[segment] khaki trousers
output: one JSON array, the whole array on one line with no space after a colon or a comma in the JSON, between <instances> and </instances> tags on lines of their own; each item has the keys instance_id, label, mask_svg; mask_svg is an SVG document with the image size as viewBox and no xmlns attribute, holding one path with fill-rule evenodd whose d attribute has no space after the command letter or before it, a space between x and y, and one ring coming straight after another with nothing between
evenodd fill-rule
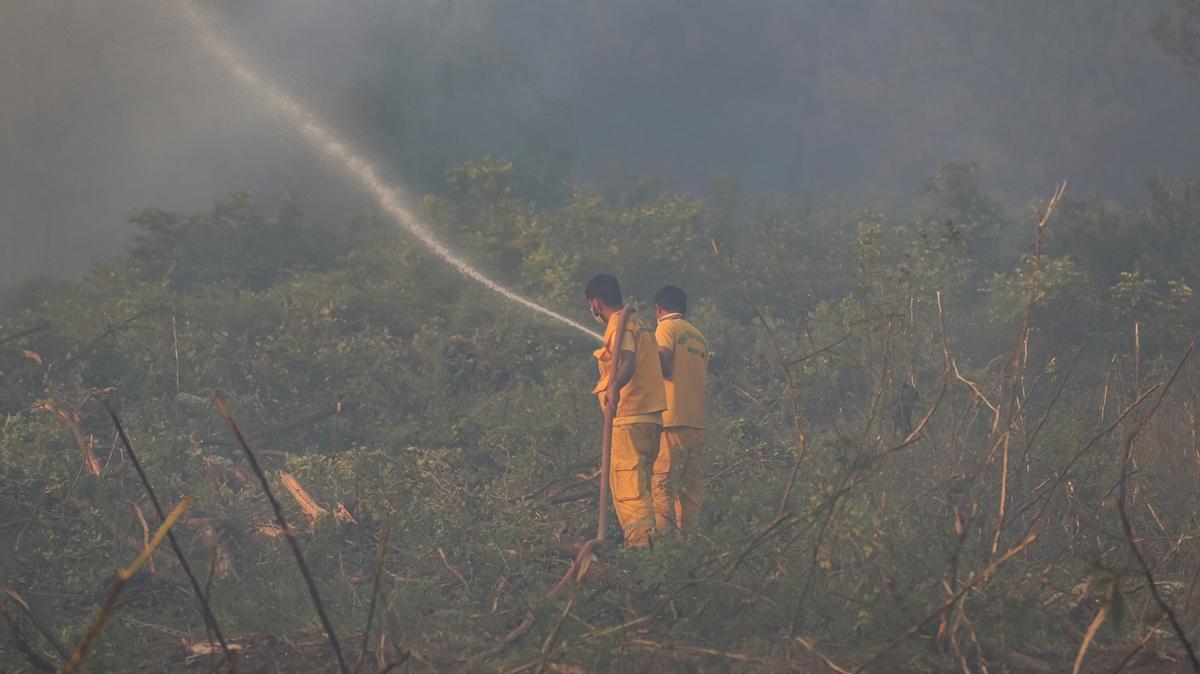
<instances>
[{"instance_id":1,"label":"khaki trousers","mask_svg":"<svg viewBox=\"0 0 1200 674\"><path fill-rule=\"evenodd\" d=\"M681 426L665 428L662 433L658 455L653 468L652 485L656 528L661 532L675 527L684 533L693 531L697 524L704 497L703 456L706 430Z\"/></svg>"},{"instance_id":2,"label":"khaki trousers","mask_svg":"<svg viewBox=\"0 0 1200 674\"><path fill-rule=\"evenodd\" d=\"M633 547L646 547L650 545L650 537L655 525L655 520L652 496L652 472L659 446L660 426L652 423L637 423L613 427L610 484L614 508L623 531L626 545Z\"/></svg>"}]
</instances>

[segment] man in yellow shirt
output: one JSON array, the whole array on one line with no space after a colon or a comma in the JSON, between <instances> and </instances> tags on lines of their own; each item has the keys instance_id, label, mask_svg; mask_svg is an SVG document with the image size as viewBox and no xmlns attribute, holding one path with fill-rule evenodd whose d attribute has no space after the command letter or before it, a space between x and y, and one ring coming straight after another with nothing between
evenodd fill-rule
<instances>
[{"instance_id":1,"label":"man in yellow shirt","mask_svg":"<svg viewBox=\"0 0 1200 674\"><path fill-rule=\"evenodd\" d=\"M653 471L652 482L656 527L660 532L674 527L685 534L695 529L704 497L703 451L707 422L705 405L709 351L703 334L686 319L686 294L682 289L666 285L654 296L656 316L658 320L656 335L662 373L664 377L667 408L663 414L663 428L658 456Z\"/></svg>"},{"instance_id":2,"label":"man in yellow shirt","mask_svg":"<svg viewBox=\"0 0 1200 674\"><path fill-rule=\"evenodd\" d=\"M636 316L630 316L623 335L616 334L624 307L618 280L610 275L597 275L586 285L585 294L594 317L606 326L603 347L594 352L599 368L599 380L594 388L604 410L611 395L616 405L612 440L610 482L614 507L623 530L626 544L632 547L648 547L655 524L652 496L652 471L659 447L663 411L667 406L663 380L655 339ZM609 381L613 354L620 348L621 363L614 382Z\"/></svg>"}]
</instances>

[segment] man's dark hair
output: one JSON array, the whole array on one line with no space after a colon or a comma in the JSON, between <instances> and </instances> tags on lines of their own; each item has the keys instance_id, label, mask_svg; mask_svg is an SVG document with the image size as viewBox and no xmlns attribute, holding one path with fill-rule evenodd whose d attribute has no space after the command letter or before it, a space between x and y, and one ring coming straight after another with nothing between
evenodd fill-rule
<instances>
[{"instance_id":1,"label":"man's dark hair","mask_svg":"<svg viewBox=\"0 0 1200 674\"><path fill-rule=\"evenodd\" d=\"M668 285L659 290L653 297L655 304L667 311L685 314L687 305L687 297L685 292L681 289L677 287Z\"/></svg>"},{"instance_id":2,"label":"man's dark hair","mask_svg":"<svg viewBox=\"0 0 1200 674\"><path fill-rule=\"evenodd\" d=\"M593 277L585 287L585 295L587 299L599 299L606 307L622 307L622 297L619 283L615 276L607 274L601 274Z\"/></svg>"}]
</instances>

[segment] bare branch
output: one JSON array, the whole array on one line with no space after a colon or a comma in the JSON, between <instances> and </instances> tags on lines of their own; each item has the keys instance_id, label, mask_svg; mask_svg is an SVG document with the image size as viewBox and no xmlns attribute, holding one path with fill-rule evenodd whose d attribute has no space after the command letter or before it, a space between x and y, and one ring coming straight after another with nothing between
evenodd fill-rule
<instances>
[{"instance_id":1,"label":"bare branch","mask_svg":"<svg viewBox=\"0 0 1200 674\"><path fill-rule=\"evenodd\" d=\"M191 497L184 497L163 522L148 546L146 546L132 564L118 572L116 580L104 605L89 629L79 643L61 673L70 674L79 668L90 644L99 633L115 608L117 600L127 583L159 547L169 531L183 513L191 504Z\"/></svg>"},{"instance_id":2,"label":"bare branch","mask_svg":"<svg viewBox=\"0 0 1200 674\"><path fill-rule=\"evenodd\" d=\"M325 632L333 649L342 674L350 674L335 632L322 604L315 582L308 568L298 543L283 513L282 508L271 490L268 481L257 460L231 415L221 393L217 390L214 394L215 404L243 451L251 467L258 478L276 517L276 522L289 544Z\"/></svg>"}]
</instances>

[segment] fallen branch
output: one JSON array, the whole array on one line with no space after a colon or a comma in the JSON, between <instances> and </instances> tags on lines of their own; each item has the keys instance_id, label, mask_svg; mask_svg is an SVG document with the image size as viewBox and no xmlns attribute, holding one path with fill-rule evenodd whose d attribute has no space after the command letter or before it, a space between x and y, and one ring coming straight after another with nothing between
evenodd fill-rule
<instances>
[{"instance_id":1,"label":"fallen branch","mask_svg":"<svg viewBox=\"0 0 1200 674\"><path fill-rule=\"evenodd\" d=\"M282 483L311 521L314 521L323 515L327 513L326 509L319 505L311 495L292 475L279 469L278 473Z\"/></svg>"}]
</instances>

